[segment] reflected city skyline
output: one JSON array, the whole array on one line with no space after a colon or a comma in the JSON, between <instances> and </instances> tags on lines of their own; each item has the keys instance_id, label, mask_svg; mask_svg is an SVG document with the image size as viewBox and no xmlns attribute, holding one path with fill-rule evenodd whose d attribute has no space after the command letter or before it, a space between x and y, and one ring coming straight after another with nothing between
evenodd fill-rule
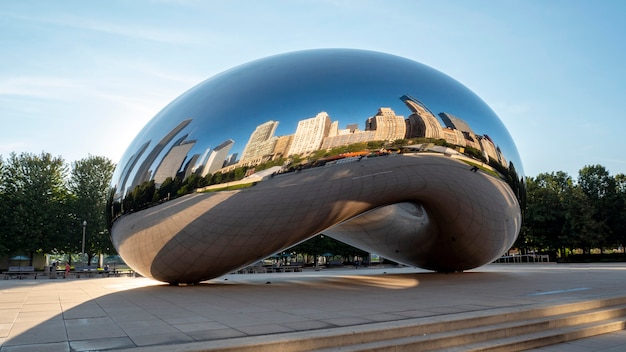
<instances>
[{"instance_id":1,"label":"reflected city skyline","mask_svg":"<svg viewBox=\"0 0 626 352\"><path fill-rule=\"evenodd\" d=\"M379 107L374 115L362 118L364 128L360 129L358 122L348 122L342 130L339 121L334 119L325 111L321 111L313 117L297 120L297 128L292 134L275 136L280 121L270 120L256 126L241 151L241 158L238 158L239 153L229 153L233 148L240 147L233 139L229 139L214 147L207 148L203 154L189 154L197 140L189 140L189 133L184 133L184 129L193 119L184 120L165 136L161 140L144 160L130 185L122 188L129 191L145 182L153 180L158 188L168 178L187 177L193 172L202 177L218 172L223 173L229 172L239 167L251 167L277 158L297 155L303 157L320 150L330 151L332 149L353 144L379 141L392 142L399 140L408 140L405 146L407 151L416 152L424 151L445 153L447 149L428 148L431 143L423 143L418 146L411 146L411 139L422 138L433 140L442 140L453 146L455 151L481 162L493 161L508 169L507 161L500 149L488 135L477 134L464 119L445 112L434 113L420 100L409 95L403 95L399 98L405 105L409 116L398 115L389 107ZM133 161L139 158L145 151L149 142L145 142L133 157ZM472 148L480 152L481 158L465 152L465 148ZM156 164L159 153L165 153L164 157ZM124 175L122 186L129 177ZM135 166L131 161L129 168Z\"/></svg>"}]
</instances>

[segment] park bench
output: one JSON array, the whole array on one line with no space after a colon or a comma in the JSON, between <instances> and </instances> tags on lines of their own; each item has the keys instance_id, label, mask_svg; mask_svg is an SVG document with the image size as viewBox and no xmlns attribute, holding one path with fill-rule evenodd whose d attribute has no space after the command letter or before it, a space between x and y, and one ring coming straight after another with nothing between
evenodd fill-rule
<instances>
[{"instance_id":1,"label":"park bench","mask_svg":"<svg viewBox=\"0 0 626 352\"><path fill-rule=\"evenodd\" d=\"M16 278L21 279L26 276L30 276L30 275L34 276L35 280L37 278L37 274L35 271L33 266L12 266L8 268L8 271L3 272L5 281L6 280Z\"/></svg>"},{"instance_id":2,"label":"park bench","mask_svg":"<svg viewBox=\"0 0 626 352\"><path fill-rule=\"evenodd\" d=\"M119 270L112 269L114 270L110 270L104 271L102 272L103 276L110 277L119 277L124 276L131 277L136 276L136 274L133 270L127 269L117 269Z\"/></svg>"}]
</instances>

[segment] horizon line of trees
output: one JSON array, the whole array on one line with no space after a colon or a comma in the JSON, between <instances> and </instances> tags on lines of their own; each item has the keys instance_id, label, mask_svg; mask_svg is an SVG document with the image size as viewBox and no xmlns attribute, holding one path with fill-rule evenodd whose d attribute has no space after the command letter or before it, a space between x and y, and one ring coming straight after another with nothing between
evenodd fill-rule
<instances>
[{"instance_id":1,"label":"horizon line of trees","mask_svg":"<svg viewBox=\"0 0 626 352\"><path fill-rule=\"evenodd\" d=\"M100 253L114 254L115 250L111 242L108 223L107 202L110 192L110 181L116 164L105 157L91 155L68 165L61 157L54 157L48 153L41 154L23 153L11 153L5 160L0 154L0 256L8 254L27 254L32 259L35 253L64 254L68 255L81 253L83 222L87 222L85 229L85 251L89 263ZM522 228L514 247L526 252L547 253L554 257L567 255L577 248L588 254L594 249L626 248L626 175L620 173L612 177L602 165L583 166L576 180L563 171L544 173L524 179L525 191L521 205L523 216ZM184 180L178 177L167 180L157 189L152 181L128 194L129 210L143 202L152 203L170 195L174 198L188 193L201 186L242 178L248 168L243 168L227 174L215 173L204 178L192 174ZM257 166L257 170L284 163L284 158ZM355 145L350 151L362 148L366 145ZM319 159L325 155L315 155ZM308 248L305 244L300 249Z\"/></svg>"},{"instance_id":2,"label":"horizon line of trees","mask_svg":"<svg viewBox=\"0 0 626 352\"><path fill-rule=\"evenodd\" d=\"M5 159L0 156L0 258L4 255L27 255L30 259L30 266L36 253L67 255L69 262L73 254L80 253L83 246L82 239L84 230L85 240L84 247L88 266L97 255L105 253L115 253L109 234L105 215L105 211L109 185L115 166L111 160L100 156L90 156L67 165L62 157L54 157L48 153L43 152L39 154L25 153L18 154L12 153Z\"/></svg>"},{"instance_id":3,"label":"horizon line of trees","mask_svg":"<svg viewBox=\"0 0 626 352\"><path fill-rule=\"evenodd\" d=\"M576 180L563 171L539 174L535 177L526 177L526 202L523 212L523 219L520 234L514 246L528 252L551 254L552 258L564 258L575 250L581 250L583 254L590 254L593 249L599 249L602 254L608 249L619 249L623 252L626 245L626 175L621 173L613 176L602 165L590 165L580 169Z\"/></svg>"}]
</instances>

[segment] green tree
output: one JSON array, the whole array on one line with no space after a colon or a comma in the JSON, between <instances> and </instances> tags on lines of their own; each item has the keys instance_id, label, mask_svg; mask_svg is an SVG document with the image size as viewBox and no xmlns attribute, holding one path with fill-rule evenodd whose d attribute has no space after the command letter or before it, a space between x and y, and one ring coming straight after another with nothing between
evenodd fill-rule
<instances>
[{"instance_id":1,"label":"green tree","mask_svg":"<svg viewBox=\"0 0 626 352\"><path fill-rule=\"evenodd\" d=\"M3 229L4 235L7 239L5 250L28 253L32 257L35 252L57 252L63 245L63 236L68 221L67 212L68 191L65 181L67 173L67 169L61 157L54 157L48 153L43 153L39 155L24 153L18 155L12 152L4 165L0 179L2 183L0 187L3 191L3 204L8 211L9 216L5 216Z\"/></svg>"},{"instance_id":2,"label":"green tree","mask_svg":"<svg viewBox=\"0 0 626 352\"><path fill-rule=\"evenodd\" d=\"M87 264L90 265L93 257L99 254L105 253L113 247L110 238L107 225L105 212L110 182L115 166L112 161L104 157L91 155L73 163L69 185L69 189L72 195L72 204L75 222L71 236L82 240L82 231L85 230L85 252L88 258ZM87 223L83 230L83 222Z\"/></svg>"},{"instance_id":3,"label":"green tree","mask_svg":"<svg viewBox=\"0 0 626 352\"><path fill-rule=\"evenodd\" d=\"M563 246L570 248L578 248L582 249L584 253L590 253L591 249L601 245L601 241L596 230L598 226L593 216L593 207L580 187L575 187L566 202L566 224L564 232Z\"/></svg>"},{"instance_id":4,"label":"green tree","mask_svg":"<svg viewBox=\"0 0 626 352\"><path fill-rule=\"evenodd\" d=\"M317 260L317 257L328 252L334 256L339 256L350 259L356 256L364 257L369 256L367 252L327 236L323 235L317 235L301 243L286 250L286 252L294 252L305 255L312 256Z\"/></svg>"},{"instance_id":5,"label":"green tree","mask_svg":"<svg viewBox=\"0 0 626 352\"><path fill-rule=\"evenodd\" d=\"M562 246L564 233L567 219L566 215L567 203L574 187L573 180L565 173L560 171L555 173L543 173L534 178L526 178L526 206L521 236L518 242L518 246L530 249L554 253Z\"/></svg>"},{"instance_id":6,"label":"green tree","mask_svg":"<svg viewBox=\"0 0 626 352\"><path fill-rule=\"evenodd\" d=\"M157 198L153 200L156 202L171 199L175 197L180 187L180 183L177 178L167 177L163 182L155 194Z\"/></svg>"},{"instance_id":7,"label":"green tree","mask_svg":"<svg viewBox=\"0 0 626 352\"><path fill-rule=\"evenodd\" d=\"M591 245L603 249L608 243L612 235L610 225L612 216L615 216L614 212L614 208L617 197L616 194L615 180L603 166L600 165L584 166L579 172L578 185L580 188L582 199L573 200L586 203L579 206L586 211L585 218L589 218L584 227L585 231L579 235L586 237ZM576 203L571 205L576 208Z\"/></svg>"},{"instance_id":8,"label":"green tree","mask_svg":"<svg viewBox=\"0 0 626 352\"><path fill-rule=\"evenodd\" d=\"M8 204L7 193L5 189L6 183L4 167L4 161L1 155L0 158L0 257L4 254L8 254L10 249L9 250L10 236L8 222L10 214L10 210Z\"/></svg>"},{"instance_id":9,"label":"green tree","mask_svg":"<svg viewBox=\"0 0 626 352\"><path fill-rule=\"evenodd\" d=\"M612 209L612 215L610 218L610 226L612 233L612 243L618 245L626 249L626 175L622 174L618 174L614 176L615 184L615 197Z\"/></svg>"}]
</instances>

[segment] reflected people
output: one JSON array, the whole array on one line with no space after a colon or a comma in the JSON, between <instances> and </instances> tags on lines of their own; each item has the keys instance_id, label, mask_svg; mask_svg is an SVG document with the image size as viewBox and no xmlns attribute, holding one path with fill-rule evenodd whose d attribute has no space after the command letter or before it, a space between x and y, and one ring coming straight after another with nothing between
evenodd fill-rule
<instances>
[{"instance_id":1,"label":"reflected people","mask_svg":"<svg viewBox=\"0 0 626 352\"><path fill-rule=\"evenodd\" d=\"M125 262L140 274L168 283L194 283L230 273L322 233L341 241L400 263L438 271L460 271L484 265L499 257L514 243L521 226L520 205L524 196L522 164L511 136L495 113L469 89L443 73L412 60L378 52L348 49L320 49L288 53L261 59L232 68L193 87L165 107L139 133L120 160L112 180L108 208L113 243Z\"/></svg>"}]
</instances>

